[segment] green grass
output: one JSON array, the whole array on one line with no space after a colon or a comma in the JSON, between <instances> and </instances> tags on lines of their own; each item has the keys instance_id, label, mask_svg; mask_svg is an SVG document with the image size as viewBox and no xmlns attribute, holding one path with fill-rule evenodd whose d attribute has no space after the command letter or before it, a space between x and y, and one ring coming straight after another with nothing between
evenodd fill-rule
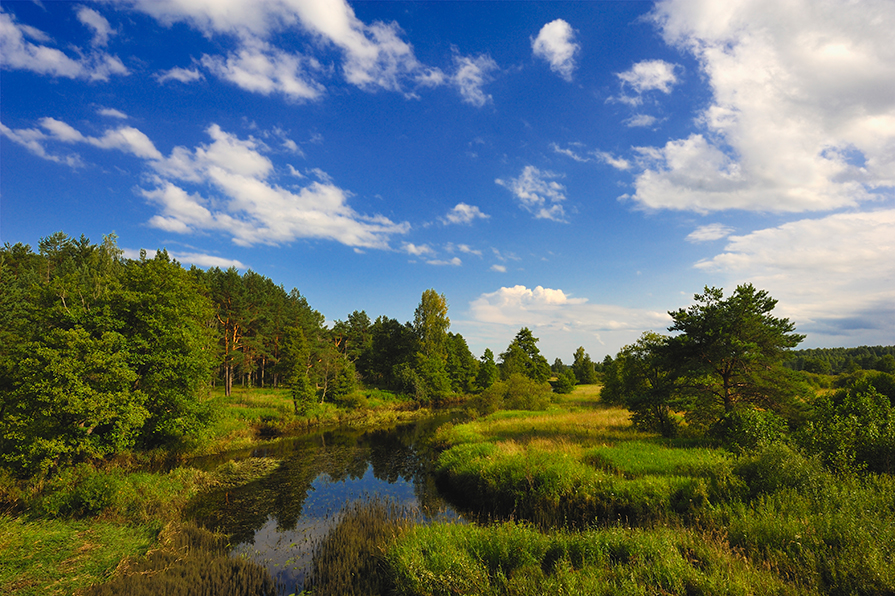
<instances>
[{"instance_id":1,"label":"green grass","mask_svg":"<svg viewBox=\"0 0 895 596\"><path fill-rule=\"evenodd\" d=\"M649 530L617 528L582 532L555 531L545 533L523 524L508 522L487 526L447 524L416 528L396 541L387 554L394 575L395 593L402 595L440 595L583 594L602 596L659 594L666 595L693 595L812 594L782 580L773 573L745 561L721 541L685 530L664 527Z\"/></svg>"},{"instance_id":2,"label":"green grass","mask_svg":"<svg viewBox=\"0 0 895 596\"><path fill-rule=\"evenodd\" d=\"M785 444L772 444L759 451L737 456L696 443L672 442L632 430L623 411L605 407L578 392L546 412L505 412L439 430L437 443L443 450L437 462L440 483L459 505L498 519L526 520L530 525L496 524L488 527L419 529L405 546L400 540L391 560L403 594L444 593L507 594L563 593L624 594L895 594L895 477L834 474ZM576 563L567 546L556 546L570 536L591 545L603 544L608 535L635 557L594 559L592 563ZM561 553L559 568L544 563L551 547ZM661 551L672 555L663 559L643 545L665 541ZM452 580L460 582L457 592L448 591ZM631 563L649 561L644 569Z\"/></svg>"},{"instance_id":3,"label":"green grass","mask_svg":"<svg viewBox=\"0 0 895 596\"><path fill-rule=\"evenodd\" d=\"M72 594L77 590L108 579L123 559L144 554L155 541L158 529L155 525L132 525L100 520L38 519L31 520L0 515L0 593L21 595Z\"/></svg>"}]
</instances>

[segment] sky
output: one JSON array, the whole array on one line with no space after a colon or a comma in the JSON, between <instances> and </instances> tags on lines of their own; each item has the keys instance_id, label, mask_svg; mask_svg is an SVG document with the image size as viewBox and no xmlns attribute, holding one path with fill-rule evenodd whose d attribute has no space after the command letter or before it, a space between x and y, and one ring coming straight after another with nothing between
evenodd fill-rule
<instances>
[{"instance_id":1,"label":"sky","mask_svg":"<svg viewBox=\"0 0 895 596\"><path fill-rule=\"evenodd\" d=\"M598 361L651 330L666 332L671 311L689 306L705 286L723 287L727 296L740 284L751 283L779 301L773 314L793 320L806 348L895 344L895 4L890 0L774 0L346 2L342 0L114 0L86 2L0 1L0 242L31 244L58 231L97 242L112 232L129 257L163 248L186 266L250 269L302 294L330 323L358 310L409 322L424 290L432 288L447 298L452 331L461 333L477 357L487 348L502 353L522 326L532 329L543 355L569 363L579 345Z\"/></svg>"}]
</instances>

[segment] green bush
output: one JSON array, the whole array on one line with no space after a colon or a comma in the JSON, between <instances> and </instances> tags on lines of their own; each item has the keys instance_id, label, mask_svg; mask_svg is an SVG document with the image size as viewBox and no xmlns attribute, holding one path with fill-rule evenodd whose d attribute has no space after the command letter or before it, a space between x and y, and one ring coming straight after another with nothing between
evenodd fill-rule
<instances>
[{"instance_id":1,"label":"green bush","mask_svg":"<svg viewBox=\"0 0 895 596\"><path fill-rule=\"evenodd\" d=\"M742 453L762 448L776 442L783 441L788 433L788 427L786 421L774 412L769 410L762 411L749 407L745 407L727 413L712 429L712 435L719 439L725 447L735 453Z\"/></svg>"},{"instance_id":2,"label":"green bush","mask_svg":"<svg viewBox=\"0 0 895 596\"><path fill-rule=\"evenodd\" d=\"M780 443L773 443L749 455L745 455L734 465L734 473L742 478L748 488L750 498L754 498L761 494L768 494L784 489L790 489L809 494L816 494L830 478L818 460L803 455L788 445Z\"/></svg>"}]
</instances>

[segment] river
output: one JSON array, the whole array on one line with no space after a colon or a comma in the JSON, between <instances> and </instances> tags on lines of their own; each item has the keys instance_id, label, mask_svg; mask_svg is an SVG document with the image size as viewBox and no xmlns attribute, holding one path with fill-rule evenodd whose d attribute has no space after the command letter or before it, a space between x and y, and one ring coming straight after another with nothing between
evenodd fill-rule
<instances>
[{"instance_id":1,"label":"river","mask_svg":"<svg viewBox=\"0 0 895 596\"><path fill-rule=\"evenodd\" d=\"M283 463L270 475L237 489L215 491L194 504L187 513L204 526L230 534L234 556L244 556L267 568L278 584L282 595L300 592L306 577L315 545L339 521L339 513L347 504L372 497L386 498L422 524L437 520L462 520L461 516L438 494L431 471L432 455L425 441L440 424L450 419L444 415L384 428L329 430L283 439L266 448L232 453L195 463L210 469L226 461L255 457L274 457Z\"/></svg>"}]
</instances>

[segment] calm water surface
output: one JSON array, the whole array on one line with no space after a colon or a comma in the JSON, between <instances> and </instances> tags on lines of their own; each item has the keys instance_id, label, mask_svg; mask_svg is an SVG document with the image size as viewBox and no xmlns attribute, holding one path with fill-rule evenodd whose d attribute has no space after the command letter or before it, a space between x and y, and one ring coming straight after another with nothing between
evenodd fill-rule
<instances>
[{"instance_id":1,"label":"calm water surface","mask_svg":"<svg viewBox=\"0 0 895 596\"><path fill-rule=\"evenodd\" d=\"M424 440L449 417L441 416L413 423L373 430L339 429L285 439L270 448L228 454L226 459L205 460L196 464L211 468L229 459L252 457L271 457L282 460L282 464L272 475L237 489L216 492L194 504L188 514L205 526L231 535L235 555L244 556L268 568L281 587L282 595L301 591L309 567L314 546L339 521L339 513L345 505L374 496L385 498L407 510L407 514L425 524L434 520L458 520L461 516L438 495L430 469L432 459Z\"/></svg>"}]
</instances>

